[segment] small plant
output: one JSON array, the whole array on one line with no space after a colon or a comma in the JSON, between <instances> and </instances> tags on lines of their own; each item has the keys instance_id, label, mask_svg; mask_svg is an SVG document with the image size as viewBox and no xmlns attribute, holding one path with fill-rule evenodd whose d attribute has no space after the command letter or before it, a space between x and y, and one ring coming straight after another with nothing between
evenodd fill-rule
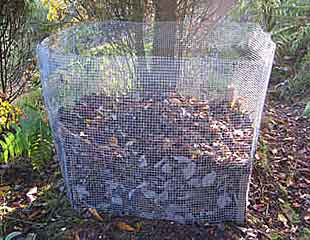
<instances>
[{"instance_id":1,"label":"small plant","mask_svg":"<svg viewBox=\"0 0 310 240\"><path fill-rule=\"evenodd\" d=\"M62 20L67 11L68 5L67 3L66 5L66 1L62 0L55 1L55 0L50 1L46 0L41 0L42 4L46 7L48 8L48 10L47 19L50 21Z\"/></svg>"},{"instance_id":2,"label":"small plant","mask_svg":"<svg viewBox=\"0 0 310 240\"><path fill-rule=\"evenodd\" d=\"M310 118L310 102L308 102L305 108L303 115L306 117Z\"/></svg>"},{"instance_id":3,"label":"small plant","mask_svg":"<svg viewBox=\"0 0 310 240\"><path fill-rule=\"evenodd\" d=\"M308 52L300 61L297 61L295 68L295 75L290 78L288 78L285 82L280 84L280 96L283 97L287 98L294 97L300 97L305 98L309 96L310 82L310 64L309 66L310 58L310 48Z\"/></svg>"},{"instance_id":4,"label":"small plant","mask_svg":"<svg viewBox=\"0 0 310 240\"><path fill-rule=\"evenodd\" d=\"M0 98L0 153L0 161L8 162L9 158L15 159L14 158L19 150L15 148L15 144L14 142L15 138L14 133L15 132L14 127L19 121L20 117L22 113L19 107L14 106L7 101Z\"/></svg>"},{"instance_id":5,"label":"small plant","mask_svg":"<svg viewBox=\"0 0 310 240\"><path fill-rule=\"evenodd\" d=\"M305 240L310 238L310 228L305 227L301 229L300 232L300 240Z\"/></svg>"},{"instance_id":6,"label":"small plant","mask_svg":"<svg viewBox=\"0 0 310 240\"><path fill-rule=\"evenodd\" d=\"M45 162L51 158L53 149L51 131L47 122L46 113L38 108L31 105L25 105L24 110L27 118L21 120L20 125L16 132L16 142L18 142L22 149L23 154L31 159L34 169L40 168Z\"/></svg>"},{"instance_id":7,"label":"small plant","mask_svg":"<svg viewBox=\"0 0 310 240\"><path fill-rule=\"evenodd\" d=\"M19 98L17 102L18 107L14 107L6 102L5 103L5 109L18 109L13 113L7 114L6 118L10 117L10 125L6 125L6 132L2 132L0 142L1 153L0 154L0 161L7 162L14 160L17 157L26 157L31 159L34 169L39 169L52 155L53 147L51 133L43 106L41 94L39 88ZM23 111L23 117L17 117L21 115L20 107Z\"/></svg>"},{"instance_id":8,"label":"small plant","mask_svg":"<svg viewBox=\"0 0 310 240\"><path fill-rule=\"evenodd\" d=\"M17 149L15 141L15 137L13 133L10 132L1 137L4 139L2 140L0 140L1 153L0 154L0 160L4 161L6 164L8 161L10 157L13 160L18 153L18 149Z\"/></svg>"},{"instance_id":9,"label":"small plant","mask_svg":"<svg viewBox=\"0 0 310 240\"><path fill-rule=\"evenodd\" d=\"M7 101L0 98L0 134L5 133L3 132L9 131L12 124L16 124L21 114L21 110L18 107L14 106Z\"/></svg>"}]
</instances>

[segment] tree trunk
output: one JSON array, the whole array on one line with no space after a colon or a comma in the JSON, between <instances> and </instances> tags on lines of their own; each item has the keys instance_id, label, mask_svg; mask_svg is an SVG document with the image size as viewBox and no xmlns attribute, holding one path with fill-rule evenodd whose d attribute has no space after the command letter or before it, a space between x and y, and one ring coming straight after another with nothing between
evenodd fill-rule
<instances>
[{"instance_id":1,"label":"tree trunk","mask_svg":"<svg viewBox=\"0 0 310 240\"><path fill-rule=\"evenodd\" d=\"M172 57L175 53L176 37L176 32L177 10L177 0L158 0L154 1L155 15L155 24L153 52L153 56L168 56Z\"/></svg>"},{"instance_id":2,"label":"tree trunk","mask_svg":"<svg viewBox=\"0 0 310 240\"><path fill-rule=\"evenodd\" d=\"M145 56L144 31L144 15L145 1L143 0L133 0L131 7L132 7L132 16L130 20L136 22L135 26L133 26L132 33L133 33L134 45L133 47L135 51L134 57L136 57L135 62L134 68L135 74L136 77L133 79L135 88L141 85L145 85L145 75L148 74Z\"/></svg>"},{"instance_id":3,"label":"tree trunk","mask_svg":"<svg viewBox=\"0 0 310 240\"><path fill-rule=\"evenodd\" d=\"M153 41L153 45L152 56L154 56L152 63L151 73L146 86L143 87L150 93L153 98L158 97L165 96L167 92L175 90L178 73L178 67L175 61L176 48L177 16L177 0L156 0L158 1L153 1L155 12L154 34Z\"/></svg>"}]
</instances>

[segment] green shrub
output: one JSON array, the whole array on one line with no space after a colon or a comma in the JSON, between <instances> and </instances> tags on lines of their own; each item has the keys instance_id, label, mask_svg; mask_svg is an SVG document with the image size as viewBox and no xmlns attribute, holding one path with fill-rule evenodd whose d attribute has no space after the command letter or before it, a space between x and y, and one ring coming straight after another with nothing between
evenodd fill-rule
<instances>
[{"instance_id":1,"label":"green shrub","mask_svg":"<svg viewBox=\"0 0 310 240\"><path fill-rule=\"evenodd\" d=\"M303 115L308 118L310 118L310 102L308 102L305 108Z\"/></svg>"},{"instance_id":2,"label":"green shrub","mask_svg":"<svg viewBox=\"0 0 310 240\"><path fill-rule=\"evenodd\" d=\"M5 162L12 161L17 157L26 157L31 159L34 169L38 169L52 157L53 153L53 149L52 136L47 119L47 115L44 109L40 89L37 89L19 98L17 104L23 111L24 116L19 119L19 121L12 125L10 131L8 131L1 136L2 140L0 140L1 149L0 160Z\"/></svg>"},{"instance_id":3,"label":"green shrub","mask_svg":"<svg viewBox=\"0 0 310 240\"><path fill-rule=\"evenodd\" d=\"M3 99L0 98L0 135L10 130L11 125L17 123L19 118L21 114L21 110L18 107L14 106L7 101Z\"/></svg>"}]
</instances>

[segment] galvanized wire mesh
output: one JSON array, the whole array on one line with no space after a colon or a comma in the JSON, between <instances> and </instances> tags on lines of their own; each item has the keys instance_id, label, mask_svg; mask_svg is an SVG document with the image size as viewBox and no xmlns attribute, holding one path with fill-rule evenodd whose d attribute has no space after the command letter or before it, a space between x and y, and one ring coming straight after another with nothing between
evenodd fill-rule
<instances>
[{"instance_id":1,"label":"galvanized wire mesh","mask_svg":"<svg viewBox=\"0 0 310 240\"><path fill-rule=\"evenodd\" d=\"M39 44L37 50L41 71L43 92L69 198L76 208L89 207L107 210L117 214L134 215L152 219L166 219L186 223L204 220L212 222L244 220L249 180L263 106L274 55L275 46L268 35L255 25L243 25L225 22L208 31L201 29L192 33L186 27L172 23L148 24L124 22L104 22L74 26L50 37Z\"/></svg>"}]
</instances>

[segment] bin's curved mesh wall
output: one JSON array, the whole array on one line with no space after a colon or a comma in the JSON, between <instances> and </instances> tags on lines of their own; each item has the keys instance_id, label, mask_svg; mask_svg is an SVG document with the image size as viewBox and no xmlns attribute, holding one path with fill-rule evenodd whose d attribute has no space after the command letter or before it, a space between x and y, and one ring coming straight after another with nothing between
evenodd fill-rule
<instances>
[{"instance_id":1,"label":"bin's curved mesh wall","mask_svg":"<svg viewBox=\"0 0 310 240\"><path fill-rule=\"evenodd\" d=\"M268 34L255 26L224 23L214 28L211 33L201 30L186 35L181 27L172 23L146 24L123 22L103 22L72 27L50 37L42 42L37 49L42 79L43 92L69 198L75 207L89 207L108 210L113 213L134 215L152 219L166 219L186 223L203 220L211 222L230 221L244 221L247 192L253 156L258 135L258 130L273 59L275 47Z\"/></svg>"}]
</instances>

